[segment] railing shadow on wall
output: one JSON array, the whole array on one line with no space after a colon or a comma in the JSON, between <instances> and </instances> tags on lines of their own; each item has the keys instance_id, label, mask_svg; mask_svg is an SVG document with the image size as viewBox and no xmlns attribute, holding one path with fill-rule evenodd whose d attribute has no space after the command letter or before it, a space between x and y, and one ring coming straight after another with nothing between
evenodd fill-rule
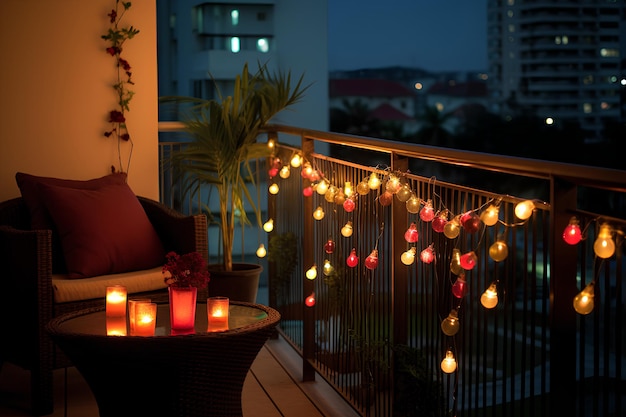
<instances>
[{"instance_id":1,"label":"railing shadow on wall","mask_svg":"<svg viewBox=\"0 0 626 417\"><path fill-rule=\"evenodd\" d=\"M267 196L267 217L274 219L274 230L268 235L269 251L275 253L268 266L269 303L281 312L280 332L303 357L303 376L311 380L317 371L363 416L524 416L551 415L592 416L625 415L624 288L623 240L626 229L626 171L621 171L403 143L275 125L266 127L267 139L278 141L275 156L291 173L273 177L281 192ZM593 248L601 225L609 225L616 252L606 259L596 256ZM574 311L573 298L591 282L595 286L595 308L587 315ZM575 217L584 237L576 246L563 242L563 231ZM484 308L480 298L493 284L498 300L492 308ZM528 200L535 204L529 218L523 220L514 211L520 203ZM448 350L456 362L456 369L448 374L441 369ZM366 186L374 173L382 181L379 189ZM498 207L497 222L488 221L487 213L492 206ZM290 162L294 155L303 156L303 165L294 168ZM163 171L161 189L169 192L167 173ZM160 155L164 158L172 145L163 142ZM420 257L423 251L435 255L430 263ZM314 265L318 276L309 280L306 275ZM354 192L351 199L346 194L348 183ZM314 152L321 147L330 150L324 154ZM444 212L449 225L442 230ZM307 306L308 297L314 297L314 305ZM306 175L308 166L317 174Z\"/></svg>"}]
</instances>

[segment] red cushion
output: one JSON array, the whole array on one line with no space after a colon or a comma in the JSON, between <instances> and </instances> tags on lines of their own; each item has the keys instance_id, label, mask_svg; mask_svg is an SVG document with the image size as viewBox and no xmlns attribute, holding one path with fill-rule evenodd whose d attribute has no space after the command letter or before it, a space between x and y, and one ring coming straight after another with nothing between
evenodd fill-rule
<instances>
[{"instance_id":1,"label":"red cushion","mask_svg":"<svg viewBox=\"0 0 626 417\"><path fill-rule=\"evenodd\" d=\"M39 188L39 184L44 184L79 189L84 189L93 190L109 184L122 184L126 183L127 173L115 173L98 178L87 180L78 180L62 179L50 177L42 177L19 172L15 174L17 184L20 189L22 197L30 213L32 229L52 229L53 224L49 214L41 197Z\"/></svg>"},{"instance_id":2,"label":"red cushion","mask_svg":"<svg viewBox=\"0 0 626 417\"><path fill-rule=\"evenodd\" d=\"M152 268L164 263L164 249L160 240L138 199L127 184L115 184L107 185L95 190L80 189L61 187L41 183L39 188L47 209L57 229L70 278L82 278Z\"/></svg>"}]
</instances>

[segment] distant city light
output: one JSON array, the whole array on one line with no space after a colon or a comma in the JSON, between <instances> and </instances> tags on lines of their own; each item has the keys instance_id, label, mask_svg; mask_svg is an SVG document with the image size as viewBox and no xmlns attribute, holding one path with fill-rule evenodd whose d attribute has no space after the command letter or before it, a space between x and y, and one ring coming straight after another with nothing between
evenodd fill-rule
<instances>
[{"instance_id":1,"label":"distant city light","mask_svg":"<svg viewBox=\"0 0 626 417\"><path fill-rule=\"evenodd\" d=\"M554 119L550 117L549 117L545 119L545 123L548 125L550 125L554 124Z\"/></svg>"},{"instance_id":2,"label":"distant city light","mask_svg":"<svg viewBox=\"0 0 626 417\"><path fill-rule=\"evenodd\" d=\"M239 37L232 37L231 40L231 52L236 53L238 53L240 50L240 41Z\"/></svg>"},{"instance_id":3,"label":"distant city light","mask_svg":"<svg viewBox=\"0 0 626 417\"><path fill-rule=\"evenodd\" d=\"M417 90L421 90L423 88L423 84L419 82L417 82L414 84L414 88Z\"/></svg>"}]
</instances>

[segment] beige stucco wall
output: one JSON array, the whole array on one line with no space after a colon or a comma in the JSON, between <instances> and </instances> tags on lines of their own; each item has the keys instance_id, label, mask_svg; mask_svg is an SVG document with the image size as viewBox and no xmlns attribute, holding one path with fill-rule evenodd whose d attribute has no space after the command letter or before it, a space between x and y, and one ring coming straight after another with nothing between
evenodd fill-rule
<instances>
[{"instance_id":1,"label":"beige stucco wall","mask_svg":"<svg viewBox=\"0 0 626 417\"><path fill-rule=\"evenodd\" d=\"M20 195L14 177L17 171L40 175L79 179L88 179L108 174L112 165L118 166L117 141L102 135L110 127L107 121L108 112L116 107L116 97L111 86L116 80L114 59L104 51L107 45L101 37L109 28L107 14L115 5L115 0L1 0L0 5L0 50L3 56L0 71L0 201ZM156 0L134 0L122 23L134 25L141 32L126 44L123 55L132 67L135 94L131 102L127 120L134 146L129 173L129 184L136 194L158 198L158 137L156 31Z\"/></svg>"}]
</instances>

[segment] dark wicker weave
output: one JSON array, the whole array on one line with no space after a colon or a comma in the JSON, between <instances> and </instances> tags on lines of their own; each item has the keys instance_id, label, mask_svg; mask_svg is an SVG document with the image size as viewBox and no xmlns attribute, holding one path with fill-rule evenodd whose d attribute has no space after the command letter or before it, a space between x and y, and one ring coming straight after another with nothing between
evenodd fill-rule
<instances>
[{"instance_id":1,"label":"dark wicker weave","mask_svg":"<svg viewBox=\"0 0 626 417\"><path fill-rule=\"evenodd\" d=\"M53 410L53 370L72 365L45 332L45 325L52 319L62 314L88 308L105 306L103 298L55 304L53 298L52 281L53 247L52 230L30 230L30 217L22 197L0 202L0 265L2 265L4 301L0 305L0 315L12 318L2 323L5 336L0 344L0 361L11 362L31 372L31 392L32 414L37 415L51 414ZM205 215L185 216L156 201L142 197L138 198L161 239L166 250L172 250L182 253L196 251L207 255L207 223ZM167 289L135 295L144 295L156 300L167 300Z\"/></svg>"},{"instance_id":2,"label":"dark wicker weave","mask_svg":"<svg viewBox=\"0 0 626 417\"><path fill-rule=\"evenodd\" d=\"M68 314L50 321L47 330L55 341L67 354L90 386L99 407L100 417L150 416L187 417L233 417L242 416L241 394L246 376L259 351L275 330L281 315L275 310L262 305L233 301L231 304L259 309L267 313L266 317L240 328L221 332L198 332L192 335L172 336L168 335L149 337L91 335L93 328L103 328L105 321L103 308L94 308ZM90 334L78 331L69 321L81 317L82 326L87 326ZM168 314L167 305L156 315ZM205 310L198 314L206 314Z\"/></svg>"}]
</instances>

